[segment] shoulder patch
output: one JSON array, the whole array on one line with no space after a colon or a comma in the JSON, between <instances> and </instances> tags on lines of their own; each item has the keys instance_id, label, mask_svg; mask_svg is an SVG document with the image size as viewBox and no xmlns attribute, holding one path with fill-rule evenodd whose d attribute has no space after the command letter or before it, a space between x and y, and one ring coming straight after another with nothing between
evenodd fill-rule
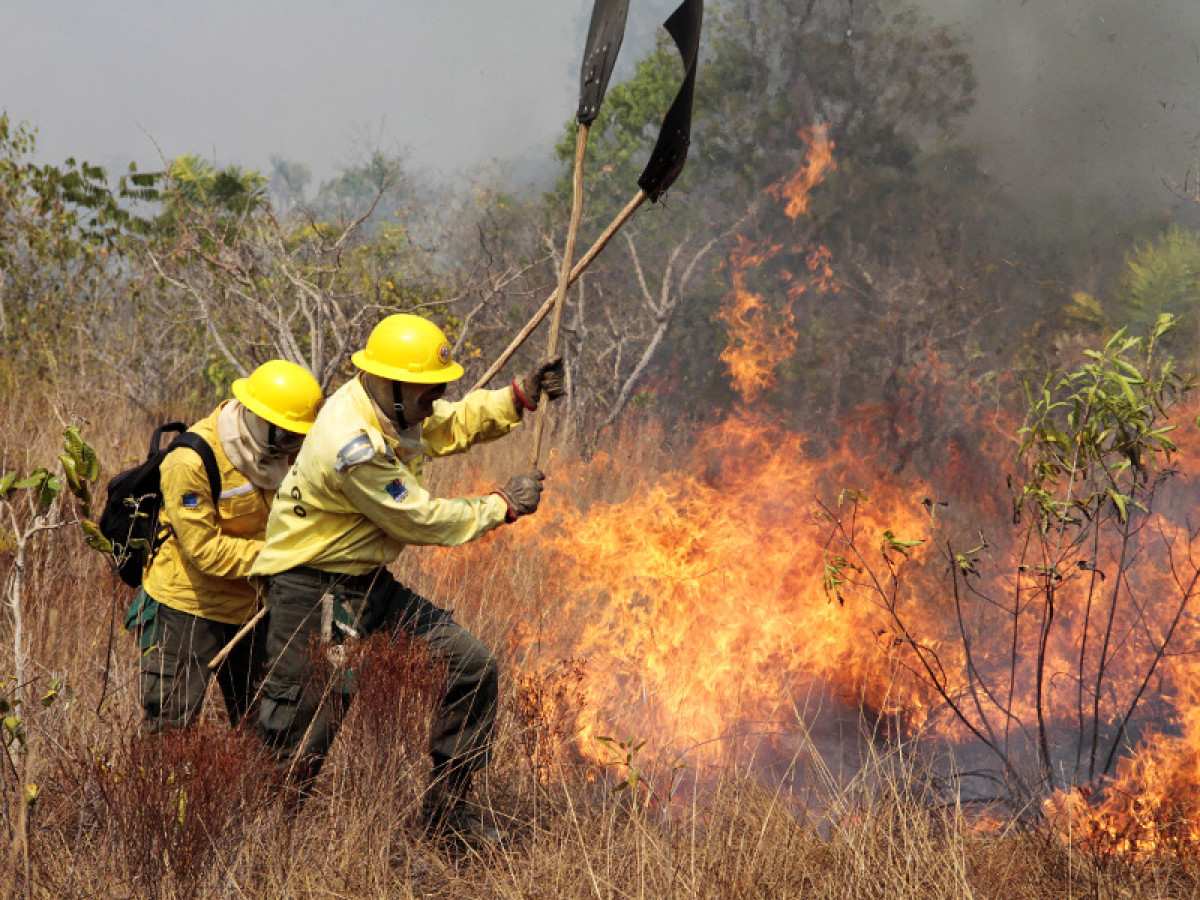
<instances>
[{"instance_id":1,"label":"shoulder patch","mask_svg":"<svg viewBox=\"0 0 1200 900\"><path fill-rule=\"evenodd\" d=\"M401 480L398 478L390 482L385 487L385 491L395 502L399 503L406 497L408 493L407 489Z\"/></svg>"},{"instance_id":2,"label":"shoulder patch","mask_svg":"<svg viewBox=\"0 0 1200 900\"><path fill-rule=\"evenodd\" d=\"M354 466L368 461L374 458L376 451L368 434L361 433L346 444L338 451L335 464L335 471L341 473Z\"/></svg>"},{"instance_id":3,"label":"shoulder patch","mask_svg":"<svg viewBox=\"0 0 1200 900\"><path fill-rule=\"evenodd\" d=\"M187 492L182 495L181 501L181 505L185 508L191 509L198 508L199 504L199 497L197 493L191 492Z\"/></svg>"}]
</instances>

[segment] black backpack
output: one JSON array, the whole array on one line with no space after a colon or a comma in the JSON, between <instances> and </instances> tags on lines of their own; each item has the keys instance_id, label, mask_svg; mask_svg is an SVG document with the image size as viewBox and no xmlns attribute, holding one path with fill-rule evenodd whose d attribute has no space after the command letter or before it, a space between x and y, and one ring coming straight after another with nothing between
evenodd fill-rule
<instances>
[{"instance_id":1,"label":"black backpack","mask_svg":"<svg viewBox=\"0 0 1200 900\"><path fill-rule=\"evenodd\" d=\"M113 545L112 553L122 580L133 588L140 585L144 571L167 536L159 533L158 520L162 502L160 467L167 454L180 447L189 448L199 455L205 468L213 498L214 508L218 504L222 482L217 462L211 446L200 436L187 430L183 422L171 422L161 426L153 432L146 461L140 465L121 472L108 481L105 504L99 522L99 530ZM179 434L165 449L159 449L163 432L174 432Z\"/></svg>"}]
</instances>

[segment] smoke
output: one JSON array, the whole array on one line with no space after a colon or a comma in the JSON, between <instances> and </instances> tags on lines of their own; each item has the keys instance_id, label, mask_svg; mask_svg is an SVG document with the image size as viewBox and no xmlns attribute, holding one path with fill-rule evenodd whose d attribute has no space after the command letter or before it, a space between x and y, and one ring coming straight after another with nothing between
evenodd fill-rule
<instances>
[{"instance_id":1,"label":"smoke","mask_svg":"<svg viewBox=\"0 0 1200 900\"><path fill-rule=\"evenodd\" d=\"M978 106L966 122L966 137L979 147L989 172L1024 206L1041 211L1069 196L1085 199L1101 198L1123 214L1147 213L1170 205L1175 198L1164 182L1183 185L1200 149L1200 6L1192 0L919 0L919 5L940 22L959 26L968 38L978 80Z\"/></svg>"},{"instance_id":2,"label":"smoke","mask_svg":"<svg viewBox=\"0 0 1200 900\"><path fill-rule=\"evenodd\" d=\"M117 164L132 157L153 165L159 153L197 152L261 167L274 152L305 162L323 179L356 152L356 133L369 130L376 144L408 147L414 162L448 172L498 158L541 168L574 107L579 52L591 4L585 0L559 4L388 4L359 0L337 9L309 0L248 6L224 0L164 17L149 0L125 0L116 7L83 7L70 17L54 4L16 4L0 34L0 81L12 86L2 106L41 127L43 159L72 155ZM1099 196L1131 214L1161 209L1173 200L1163 181L1184 182L1200 146L1200 2L1186 0L914 0L937 21L958 25L967 36L979 80L977 108L967 123L966 137L980 148L989 170L1015 198L1044 210L1064 197ZM633 6L617 78L628 77L636 59L648 49L675 0L650 0Z\"/></svg>"}]
</instances>

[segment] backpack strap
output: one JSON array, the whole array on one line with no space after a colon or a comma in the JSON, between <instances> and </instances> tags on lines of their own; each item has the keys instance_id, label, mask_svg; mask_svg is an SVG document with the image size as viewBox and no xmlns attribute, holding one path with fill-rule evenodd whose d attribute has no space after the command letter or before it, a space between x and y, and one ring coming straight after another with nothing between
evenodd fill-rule
<instances>
[{"instance_id":1,"label":"backpack strap","mask_svg":"<svg viewBox=\"0 0 1200 900\"><path fill-rule=\"evenodd\" d=\"M214 509L219 511L219 501L222 488L222 481L217 461L213 449L206 440L194 432L184 431L168 446L166 453L178 447L186 447L194 451L200 456L206 472L213 500Z\"/></svg>"},{"instance_id":2,"label":"backpack strap","mask_svg":"<svg viewBox=\"0 0 1200 900\"><path fill-rule=\"evenodd\" d=\"M187 431L187 426L184 422L178 421L173 421L164 424L155 429L152 435L147 456L147 460L151 459L160 452L161 437L165 433L171 433L182 434Z\"/></svg>"}]
</instances>

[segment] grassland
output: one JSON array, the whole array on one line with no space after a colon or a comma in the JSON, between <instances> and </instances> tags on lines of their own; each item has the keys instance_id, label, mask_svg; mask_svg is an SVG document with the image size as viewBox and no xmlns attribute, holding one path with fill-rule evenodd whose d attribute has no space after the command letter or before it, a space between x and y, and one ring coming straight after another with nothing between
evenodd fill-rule
<instances>
[{"instance_id":1,"label":"grassland","mask_svg":"<svg viewBox=\"0 0 1200 900\"><path fill-rule=\"evenodd\" d=\"M1043 830L1013 821L982 821L935 791L917 763L896 748L878 747L860 777L846 781L825 773L813 747L800 751L807 781L802 801L733 763L703 779L689 779L667 803L640 784L629 786L628 770L585 760L572 749L573 674L582 659L534 674L512 636L518 624L545 620L547 591L535 553L517 553L502 533L467 551L412 551L399 564L400 575L447 606L500 653L504 664L501 715L493 764L477 787L478 797L508 835L502 850L452 857L418 838L410 827L425 775L424 739L433 675L416 649L374 638L353 652L364 683L313 798L300 811L286 806L275 794L273 769L251 736L229 732L214 696L199 727L186 734L150 739L139 735L136 645L119 625L128 594L72 528L39 538L27 568L26 618L33 674L25 720L29 775L40 793L30 808L28 861L13 853L3 885L6 892L39 897L767 897L910 898L1183 897L1196 895L1197 866L1188 860L1098 858ZM138 456L152 418L96 391L31 391L9 379L0 411L0 452L8 469L53 461L63 425L80 417L109 470ZM472 462L448 464L438 479L447 488L491 482L512 465L519 450L495 449ZM5 824L11 835L22 793L6 761L4 771ZM4 627L0 672L11 670L11 629ZM35 702L56 681L62 688L49 706ZM0 571L11 568L12 553L0 551Z\"/></svg>"}]
</instances>

